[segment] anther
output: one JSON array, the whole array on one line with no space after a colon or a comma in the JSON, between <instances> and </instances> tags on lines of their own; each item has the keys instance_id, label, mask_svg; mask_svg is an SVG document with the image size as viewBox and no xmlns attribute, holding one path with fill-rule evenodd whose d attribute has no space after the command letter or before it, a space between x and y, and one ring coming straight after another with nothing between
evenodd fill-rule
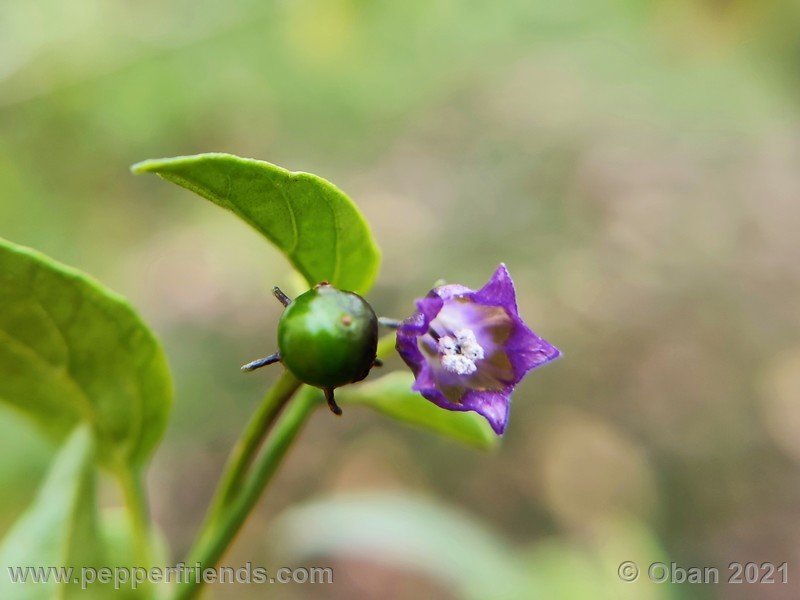
<instances>
[{"instance_id":1,"label":"anther","mask_svg":"<svg viewBox=\"0 0 800 600\"><path fill-rule=\"evenodd\" d=\"M461 329L454 333L455 337L443 336L437 338L437 349L441 357L441 363L445 370L458 375L469 375L477 371L476 361L483 359L485 355L484 350L477 341L476 337L470 329Z\"/></svg>"}]
</instances>

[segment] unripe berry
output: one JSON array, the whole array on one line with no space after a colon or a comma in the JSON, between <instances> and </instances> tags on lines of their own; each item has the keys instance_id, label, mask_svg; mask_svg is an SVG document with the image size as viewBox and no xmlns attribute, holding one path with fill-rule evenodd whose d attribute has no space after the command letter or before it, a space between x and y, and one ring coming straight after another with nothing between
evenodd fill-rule
<instances>
[{"instance_id":1,"label":"unripe berry","mask_svg":"<svg viewBox=\"0 0 800 600\"><path fill-rule=\"evenodd\" d=\"M286 308L278 325L278 342L281 360L287 369L298 379L307 384L328 389L365 379L375 361L378 337L378 320L371 306L360 296L352 292L342 291L328 284L321 284L296 298Z\"/></svg>"}]
</instances>

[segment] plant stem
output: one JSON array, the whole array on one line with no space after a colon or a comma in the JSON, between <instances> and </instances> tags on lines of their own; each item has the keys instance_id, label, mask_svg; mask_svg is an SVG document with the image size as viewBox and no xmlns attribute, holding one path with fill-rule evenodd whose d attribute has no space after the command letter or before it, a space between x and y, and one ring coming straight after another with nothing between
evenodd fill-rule
<instances>
[{"instance_id":1,"label":"plant stem","mask_svg":"<svg viewBox=\"0 0 800 600\"><path fill-rule=\"evenodd\" d=\"M186 562L191 566L199 563L203 569L215 567L258 501L292 443L313 411L322 404L319 390L305 386L293 401L289 401L302 384L287 371L268 392L258 409L249 422L242 436L234 447L218 486L205 521ZM202 573L200 580L194 579L195 571L191 569L189 581L177 587L172 596L176 600L189 600L199 594L204 583ZM394 346L394 333L381 338L377 353L379 357L388 355ZM288 403L284 415L279 414Z\"/></svg>"},{"instance_id":2,"label":"plant stem","mask_svg":"<svg viewBox=\"0 0 800 600\"><path fill-rule=\"evenodd\" d=\"M402 320L386 317L378 317L378 321L381 326L388 328L394 329L398 329L402 323Z\"/></svg>"},{"instance_id":3,"label":"plant stem","mask_svg":"<svg viewBox=\"0 0 800 600\"><path fill-rule=\"evenodd\" d=\"M205 527L186 561L188 565L201 564L204 569L215 566L231 543L260 497L264 489L271 479L286 453L314 409L321 405L318 390L306 387L287 407L285 412L279 419L265 441L262 451L254 461L247 477L243 479L238 493L230 497L224 507ZM191 570L192 580L176 588L173 596L174 600L187 600L195 597L199 593L204 582L201 575L200 581L193 578L194 571Z\"/></svg>"},{"instance_id":4,"label":"plant stem","mask_svg":"<svg viewBox=\"0 0 800 600\"><path fill-rule=\"evenodd\" d=\"M130 515L135 557L137 565L149 569L151 565L150 543L151 538L150 531L148 504L144 487L141 476L127 468L121 468L118 473L119 482L124 496L125 504Z\"/></svg>"},{"instance_id":5,"label":"plant stem","mask_svg":"<svg viewBox=\"0 0 800 600\"><path fill-rule=\"evenodd\" d=\"M264 438L285 404L302 384L287 370L271 388L248 423L244 432L235 445L227 462L221 478L211 502L202 531L206 529L206 525L217 519L220 512L237 491L245 474L262 443Z\"/></svg>"}]
</instances>

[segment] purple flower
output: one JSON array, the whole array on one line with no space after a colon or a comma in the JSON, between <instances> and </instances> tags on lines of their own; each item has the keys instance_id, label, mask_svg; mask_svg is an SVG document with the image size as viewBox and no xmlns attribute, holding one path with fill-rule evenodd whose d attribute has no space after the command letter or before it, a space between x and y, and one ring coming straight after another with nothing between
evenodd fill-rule
<instances>
[{"instance_id":1,"label":"purple flower","mask_svg":"<svg viewBox=\"0 0 800 600\"><path fill-rule=\"evenodd\" d=\"M527 372L560 356L560 351L528 328L518 314L514 284L505 266L501 264L484 287L477 291L455 284L435 288L417 302L418 312L403 322L397 330L397 350L417 378L412 388L440 407L456 411L474 411L484 416L499 436L504 432L508 419L511 392Z\"/></svg>"}]
</instances>

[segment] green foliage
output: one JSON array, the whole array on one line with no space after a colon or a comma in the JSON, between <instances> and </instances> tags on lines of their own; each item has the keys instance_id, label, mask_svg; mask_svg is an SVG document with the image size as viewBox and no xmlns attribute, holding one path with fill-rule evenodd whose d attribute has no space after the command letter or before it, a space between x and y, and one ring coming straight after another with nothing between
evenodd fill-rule
<instances>
[{"instance_id":1,"label":"green foliage","mask_svg":"<svg viewBox=\"0 0 800 600\"><path fill-rule=\"evenodd\" d=\"M377 379L354 386L349 386L337 391L337 399L341 405L361 405L368 406L392 418L480 448L490 448L496 445L499 439L494 433L486 420L475 412L457 412L444 410L431 403L416 392L412 391L413 377L408 371L390 373Z\"/></svg>"},{"instance_id":2,"label":"green foliage","mask_svg":"<svg viewBox=\"0 0 800 600\"><path fill-rule=\"evenodd\" d=\"M89 428L82 424L68 439L58 454L35 501L11 529L0 547L0 566L4 571L0 577L0 597L18 600L82 597L101 597L97 586L83 592L75 585L59 586L54 582L24 585L12 582L6 571L7 567L73 567L77 570L84 566L97 566L102 564L102 547L95 501L95 446Z\"/></svg>"},{"instance_id":3,"label":"green foliage","mask_svg":"<svg viewBox=\"0 0 800 600\"><path fill-rule=\"evenodd\" d=\"M380 257L368 226L352 201L333 185L318 177L305 173L294 173L268 163L224 154L202 154L202 155L145 161L131 167L135 173L153 172L233 212L265 236L284 252L291 263L305 278L309 286L325 280L342 289L365 293L371 286L377 273ZM441 410L410 389L413 379L408 373L397 373L354 387L344 387L337 393L342 402L369 406L390 417L481 448L492 447L498 440L484 419L473 413L459 413Z\"/></svg>"},{"instance_id":4,"label":"green foliage","mask_svg":"<svg viewBox=\"0 0 800 600\"><path fill-rule=\"evenodd\" d=\"M172 402L172 385L165 356L157 340L124 299L78 271L60 264L39 253L0 239L0 353L0 399L29 416L55 439L62 439L79 423L88 423L96 436L98 460L115 470L122 468L136 470L144 464L163 434Z\"/></svg>"},{"instance_id":5,"label":"green foliage","mask_svg":"<svg viewBox=\"0 0 800 600\"><path fill-rule=\"evenodd\" d=\"M322 178L304 172L292 172L265 162L225 154L211 153L201 155L144 161L131 167L135 173L151 172L194 192L237 215L276 245L311 285L327 280L338 288L363 294L369 290L377 274L381 256L367 225L354 203L340 190Z\"/></svg>"},{"instance_id":6,"label":"green foliage","mask_svg":"<svg viewBox=\"0 0 800 600\"><path fill-rule=\"evenodd\" d=\"M404 569L425 574L431 581L438 581L451 597L472 600L499 598L510 600L548 599L571 600L671 600L685 596L670 585L654 585L644 574L635 582L621 581L617 574L621 562L632 557L647 557L651 561L670 562L670 558L650 529L635 521L613 518L591 531L591 540L582 546L569 539L555 536L540 538L530 547L517 546L468 513L432 498L373 492L332 496L290 509L279 518L270 539L283 550L285 559L300 563L330 556L386 565L391 569Z\"/></svg>"},{"instance_id":7,"label":"green foliage","mask_svg":"<svg viewBox=\"0 0 800 600\"><path fill-rule=\"evenodd\" d=\"M490 530L459 511L427 499L377 493L328 498L289 510L279 520L275 532L286 559L303 562L312 557L330 555L379 562L394 568L404 567L421 572L442 583L453 597L475 600L494 598L520 600L539 597L530 569L515 554L512 547Z\"/></svg>"},{"instance_id":8,"label":"green foliage","mask_svg":"<svg viewBox=\"0 0 800 600\"><path fill-rule=\"evenodd\" d=\"M137 534L134 523L129 513L120 507L114 507L100 511L100 526L105 556L104 565L131 569L141 567L141 557L136 556L136 544ZM114 598L135 598L139 600L146 598L163 598L160 594L166 587L162 584L157 584L146 582L135 587L131 582L125 582L120 589L114 592ZM169 556L169 546L162 533L156 526L152 526L151 538L149 546L150 558L150 564L154 566L163 566L171 564Z\"/></svg>"},{"instance_id":9,"label":"green foliage","mask_svg":"<svg viewBox=\"0 0 800 600\"><path fill-rule=\"evenodd\" d=\"M151 537L140 471L163 434L172 400L172 386L165 356L156 339L124 300L81 273L30 250L0 239L0 380L0 400L36 421L52 438L63 439L72 433L53 465L37 500L12 530L0 550L4 564L18 566L93 566L111 560L127 565L151 563L159 544ZM313 175L292 172L262 162L217 154L142 162L134 167L135 172L154 172L234 212L278 246L310 285L324 279L343 289L366 293L376 277L380 256L367 225L355 205L333 185ZM479 447L491 447L497 439L486 422L477 414L442 411L411 390L412 376L405 372L392 374L359 386L346 386L341 392L341 402L369 406L388 416ZM110 468L119 477L127 502L127 515L98 521L94 484L96 462ZM33 585L14 589L25 598L72 595L73 585L57 589ZM365 368L371 366L377 340L377 322L370 308L370 344ZM299 427L312 404L297 404ZM101 585L90 587L94 594L103 594ZM251 489L255 500L264 485ZM151 595L147 586L134 595Z\"/></svg>"}]
</instances>

